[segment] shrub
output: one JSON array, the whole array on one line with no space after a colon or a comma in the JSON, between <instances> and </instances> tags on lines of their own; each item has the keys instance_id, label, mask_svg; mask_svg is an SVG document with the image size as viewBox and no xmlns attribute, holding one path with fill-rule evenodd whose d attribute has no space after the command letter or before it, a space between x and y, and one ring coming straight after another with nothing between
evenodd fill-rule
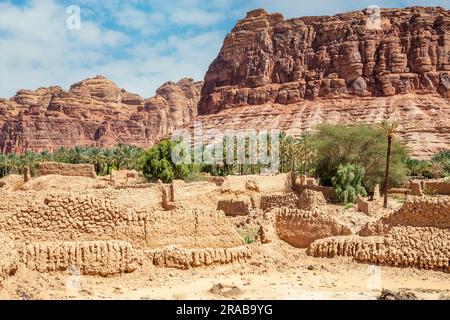
<instances>
[{"instance_id":1,"label":"shrub","mask_svg":"<svg viewBox=\"0 0 450 320\"><path fill-rule=\"evenodd\" d=\"M332 177L336 176L339 166L349 164L360 166L365 169L365 175L362 181L364 187L368 190L373 190L376 184L382 185L384 181L387 147L385 133L379 127L364 125L356 125L352 126L344 125L335 125L326 124L318 126L317 131L311 138L311 144L315 151L314 168L315 175L320 178L321 185L332 186ZM400 186L406 179L407 169L405 163L408 151L406 146L394 139L392 149L390 167L391 167L389 185L392 186Z\"/></svg>"},{"instance_id":2,"label":"shrub","mask_svg":"<svg viewBox=\"0 0 450 320\"><path fill-rule=\"evenodd\" d=\"M357 166L348 164L346 165L340 165L337 171L336 176L332 178L332 182L335 195L337 201L343 204L354 203L358 195L366 196L367 195L366 191L362 185L362 180L364 176L364 168Z\"/></svg>"},{"instance_id":3,"label":"shrub","mask_svg":"<svg viewBox=\"0 0 450 320\"><path fill-rule=\"evenodd\" d=\"M188 165L182 164L175 165L172 161L171 157L173 149L177 143L169 140L165 140L146 151L143 157L143 174L148 180L153 181L161 180L166 183L172 182L173 179L183 179L190 175L190 169Z\"/></svg>"}]
</instances>

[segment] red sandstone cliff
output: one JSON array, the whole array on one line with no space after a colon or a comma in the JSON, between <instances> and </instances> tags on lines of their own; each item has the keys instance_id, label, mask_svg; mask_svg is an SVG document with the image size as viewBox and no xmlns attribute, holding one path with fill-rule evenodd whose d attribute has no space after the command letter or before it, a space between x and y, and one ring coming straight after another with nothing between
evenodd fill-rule
<instances>
[{"instance_id":1,"label":"red sandstone cliff","mask_svg":"<svg viewBox=\"0 0 450 320\"><path fill-rule=\"evenodd\" d=\"M306 17L286 20L279 14L270 14L261 9L249 12L225 39L223 47L205 75L204 84L186 78L176 83L168 82L159 88L155 97L147 99L125 91L103 77L88 79L74 84L67 93L59 87L41 88L35 91L21 90L10 100L0 99L0 152L21 152L27 149L38 150L56 148L60 146L89 145L111 146L121 142L144 146L152 144L181 126L190 127L196 117L203 122L203 128L234 129L266 129L277 128L296 135L321 123L378 123L385 119L400 120L398 134L410 147L414 157L424 158L450 146L450 12L442 8L415 7L403 9L382 9L381 14L381 30L367 29L368 12L360 11L321 17Z\"/></svg>"},{"instance_id":2,"label":"red sandstone cliff","mask_svg":"<svg viewBox=\"0 0 450 320\"><path fill-rule=\"evenodd\" d=\"M158 89L156 96L149 99L144 99L136 94L130 93L118 87L111 81L101 76L98 76L73 84L68 92L59 87L40 88L34 91L26 90L19 90L15 96L8 100L0 99L0 152L22 152L26 150L33 150L38 151L48 149L52 150L61 146L69 147L79 145L102 146L113 146L120 142L142 146L149 146L197 115L197 104L200 96L201 82L195 82L191 79L182 79L177 83L167 82Z\"/></svg>"},{"instance_id":3,"label":"red sandstone cliff","mask_svg":"<svg viewBox=\"0 0 450 320\"><path fill-rule=\"evenodd\" d=\"M441 8L415 7L403 9L381 9L381 30L367 28L369 14L366 10L330 16L307 17L284 20L281 14L270 14L261 9L250 11L244 19L240 20L225 40L220 53L210 66L205 76L199 108L200 119L206 127L216 126L236 129L255 128L276 128L289 130L294 134L323 122L352 123L356 122L377 123L385 119L400 119L399 135L411 146L413 156L426 157L441 149L450 147L450 11Z\"/></svg>"}]
</instances>

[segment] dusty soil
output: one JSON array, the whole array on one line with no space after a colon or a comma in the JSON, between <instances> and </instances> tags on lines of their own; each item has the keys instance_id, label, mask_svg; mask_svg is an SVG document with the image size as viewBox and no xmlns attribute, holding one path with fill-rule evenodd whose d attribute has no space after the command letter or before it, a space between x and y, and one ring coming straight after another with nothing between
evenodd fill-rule
<instances>
[{"instance_id":1,"label":"dusty soil","mask_svg":"<svg viewBox=\"0 0 450 320\"><path fill-rule=\"evenodd\" d=\"M356 262L351 257L315 258L307 255L306 250L293 247L281 240L272 238L269 244L254 242L249 245L253 253L247 261L192 268L185 270L156 266L146 259L141 267L133 272L109 276L89 275L80 275L76 269L44 273L28 269L20 263L15 274L0 281L0 299L378 299L383 288L396 292L412 292L418 299L450 299L450 272L383 266L374 266ZM113 177L103 177L95 179L79 177L46 176L35 178L24 184L19 176L10 176L0 180L4 184L0 191L0 214L8 214L8 210L31 199L42 203L48 194L88 195L112 201L127 208L161 210L161 191L158 185L145 185L141 178L129 179L118 173ZM213 184L203 182L186 186L177 203L178 209L203 207L216 209L218 199L235 195L229 189L225 192ZM351 229L355 234L366 222L374 222L387 213L399 208L404 200L401 195L390 198L390 209L370 217L352 208L345 209L341 206L330 204L326 205L331 215ZM255 211L244 216L226 217L230 223L243 237L254 234L267 217ZM239 190L239 197L247 196L246 191Z\"/></svg>"},{"instance_id":2,"label":"dusty soil","mask_svg":"<svg viewBox=\"0 0 450 320\"><path fill-rule=\"evenodd\" d=\"M161 268L150 265L132 273L109 277L74 275L69 272L45 273L32 272L23 268L19 269L16 275L7 279L0 290L0 298L5 299L377 299L381 293L381 289L412 292L420 299L450 299L450 274L437 271L423 270L412 268L379 267L381 283L379 287L370 285L373 273L371 266L354 262L349 258L313 258L306 255L304 249L297 249L285 244L280 243L264 245L256 249L261 252L245 264L224 265L212 268L204 267L187 270ZM210 289L219 283L227 287L237 287L236 293L219 292L213 293Z\"/></svg>"}]
</instances>

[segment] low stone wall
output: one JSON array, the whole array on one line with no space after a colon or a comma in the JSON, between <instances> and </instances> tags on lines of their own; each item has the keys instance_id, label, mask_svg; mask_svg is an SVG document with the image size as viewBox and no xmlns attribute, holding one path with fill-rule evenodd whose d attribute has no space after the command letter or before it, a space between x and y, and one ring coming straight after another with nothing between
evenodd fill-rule
<instances>
[{"instance_id":1,"label":"low stone wall","mask_svg":"<svg viewBox=\"0 0 450 320\"><path fill-rule=\"evenodd\" d=\"M425 196L419 197L409 196L401 208L389 215L377 221L368 223L361 228L359 235L364 236L383 235L387 234L392 227L399 226L426 227L443 228L450 228L450 197L445 196L435 197Z\"/></svg>"},{"instance_id":2,"label":"low stone wall","mask_svg":"<svg viewBox=\"0 0 450 320\"><path fill-rule=\"evenodd\" d=\"M318 240L312 243L307 250L307 254L316 257L352 256L357 261L366 263L383 265L407 267L411 266L420 268L450 271L450 231L446 229L430 228L423 228L405 227L403 226L391 228L385 237L378 236L364 237L353 236L347 237L334 237Z\"/></svg>"},{"instance_id":3,"label":"low stone wall","mask_svg":"<svg viewBox=\"0 0 450 320\"><path fill-rule=\"evenodd\" d=\"M351 230L346 226L340 223L334 218L330 216L324 211L318 209L311 211L305 211L297 209L284 208L276 211L276 227L279 238L297 248L306 248L314 241L322 238L340 235L348 235L352 234Z\"/></svg>"},{"instance_id":4,"label":"low stone wall","mask_svg":"<svg viewBox=\"0 0 450 320\"><path fill-rule=\"evenodd\" d=\"M422 186L423 184L423 192L426 194L450 195L450 182L438 181L423 181Z\"/></svg>"},{"instance_id":5,"label":"low stone wall","mask_svg":"<svg viewBox=\"0 0 450 320\"><path fill-rule=\"evenodd\" d=\"M381 202L375 201L374 200L370 201L362 198L363 197L358 196L356 203L358 212L362 212L369 216L371 216L378 212L383 210L383 208Z\"/></svg>"},{"instance_id":6,"label":"low stone wall","mask_svg":"<svg viewBox=\"0 0 450 320\"><path fill-rule=\"evenodd\" d=\"M243 239L226 218L223 212L214 210L206 210L185 208L180 208L175 210L169 211L156 212L148 215L146 223L146 233L148 236L146 240L147 247L154 248L164 247L174 245L188 249L205 248L229 248L244 245Z\"/></svg>"},{"instance_id":7,"label":"low stone wall","mask_svg":"<svg viewBox=\"0 0 450 320\"><path fill-rule=\"evenodd\" d=\"M185 249L181 248L168 248L160 250L147 251L146 253L150 255L154 265L158 266L182 269L188 269L194 267L208 266L215 264L224 264L236 262L244 262L251 257L251 250L246 246L239 246L241 247L227 248Z\"/></svg>"},{"instance_id":8,"label":"low stone wall","mask_svg":"<svg viewBox=\"0 0 450 320\"><path fill-rule=\"evenodd\" d=\"M57 196L49 195L42 204L33 201L0 218L0 229L23 241L61 241L84 240L107 240L111 239L131 241L135 245L144 245L146 237L144 223L147 212L143 211L138 212L131 209L116 205L114 202L93 197L83 197Z\"/></svg>"},{"instance_id":9,"label":"low stone wall","mask_svg":"<svg viewBox=\"0 0 450 320\"><path fill-rule=\"evenodd\" d=\"M81 176L93 178L96 178L96 174L95 172L94 165L90 164L71 164L51 162L39 162L37 165L38 176L49 175L75 176Z\"/></svg>"},{"instance_id":10,"label":"low stone wall","mask_svg":"<svg viewBox=\"0 0 450 320\"><path fill-rule=\"evenodd\" d=\"M218 201L218 202L217 210L221 210L226 214L224 215L230 216L247 215L250 213L251 207L251 203L250 199L223 199Z\"/></svg>"},{"instance_id":11,"label":"low stone wall","mask_svg":"<svg viewBox=\"0 0 450 320\"><path fill-rule=\"evenodd\" d=\"M15 273L17 269L18 258L18 254L14 242L9 237L1 233L0 234L0 283L7 277Z\"/></svg>"},{"instance_id":12,"label":"low stone wall","mask_svg":"<svg viewBox=\"0 0 450 320\"><path fill-rule=\"evenodd\" d=\"M301 193L305 190L309 190L319 192L321 192L326 199L330 200L334 199L334 192L332 188L330 187L323 186L307 185L303 185L297 184L294 186L294 190L300 193Z\"/></svg>"},{"instance_id":13,"label":"low stone wall","mask_svg":"<svg viewBox=\"0 0 450 320\"><path fill-rule=\"evenodd\" d=\"M75 271L85 275L95 275L106 276L121 273L128 273L137 269L142 263L141 259L133 249L130 243L123 241L83 241L79 242L50 242L32 243L23 247L20 251L21 260L29 269L41 272L64 271L71 268Z\"/></svg>"},{"instance_id":14,"label":"low stone wall","mask_svg":"<svg viewBox=\"0 0 450 320\"><path fill-rule=\"evenodd\" d=\"M260 208L264 211L269 211L276 208L284 207L297 208L298 204L298 196L294 193L290 192L292 193L282 194L275 194L261 195L260 204Z\"/></svg>"},{"instance_id":15,"label":"low stone wall","mask_svg":"<svg viewBox=\"0 0 450 320\"><path fill-rule=\"evenodd\" d=\"M300 209L305 210L314 210L318 208L323 208L323 211L326 211L326 208L327 202L322 192L318 191L315 191L311 189L306 189L301 192L301 193L298 200L298 205L296 206Z\"/></svg>"},{"instance_id":16,"label":"low stone wall","mask_svg":"<svg viewBox=\"0 0 450 320\"><path fill-rule=\"evenodd\" d=\"M227 176L223 178L223 181L220 187L223 192L240 193L249 192L272 193L287 193L292 191L290 175L288 174L278 174L271 176L248 175L240 176Z\"/></svg>"}]
</instances>

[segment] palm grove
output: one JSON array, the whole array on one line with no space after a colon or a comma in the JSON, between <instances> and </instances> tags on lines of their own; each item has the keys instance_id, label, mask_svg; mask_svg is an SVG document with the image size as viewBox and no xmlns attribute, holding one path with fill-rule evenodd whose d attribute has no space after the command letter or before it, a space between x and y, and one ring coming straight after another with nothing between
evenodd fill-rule
<instances>
[{"instance_id":1,"label":"palm grove","mask_svg":"<svg viewBox=\"0 0 450 320\"><path fill-rule=\"evenodd\" d=\"M343 203L353 203L358 195L364 195L374 190L375 185L381 185L386 194L387 190L386 186L393 187L402 185L411 176L422 178L438 178L450 176L450 150L444 150L436 154L430 160L419 160L410 158L408 149L395 135L397 124L393 122L384 122L379 126L359 125L334 125L326 124L318 126L314 133L304 133L299 137L293 137L284 133L279 134L279 172L284 173L290 172L293 180L297 174L316 177L321 185L334 187L336 201ZM241 163L237 161L230 164L225 162L204 164L175 164L171 159L172 150L179 142L164 140L149 149L120 144L114 148L84 147L66 148L62 147L51 152L45 151L39 153L28 151L22 154L0 154L0 177L13 173L21 173L24 166L28 166L32 174L35 175L37 162L51 161L76 164L83 163L93 164L98 175L109 175L113 170L130 169L141 171L150 182L158 181L169 182L176 178L191 181L201 180L206 174L218 176L253 174L259 174L268 169L268 165L259 162L253 163ZM250 141L245 140L245 158L248 159L251 155ZM228 159L225 137L223 143L223 159ZM237 150L232 150L232 157L237 157ZM268 138L267 142L270 153L272 147Z\"/></svg>"}]
</instances>

